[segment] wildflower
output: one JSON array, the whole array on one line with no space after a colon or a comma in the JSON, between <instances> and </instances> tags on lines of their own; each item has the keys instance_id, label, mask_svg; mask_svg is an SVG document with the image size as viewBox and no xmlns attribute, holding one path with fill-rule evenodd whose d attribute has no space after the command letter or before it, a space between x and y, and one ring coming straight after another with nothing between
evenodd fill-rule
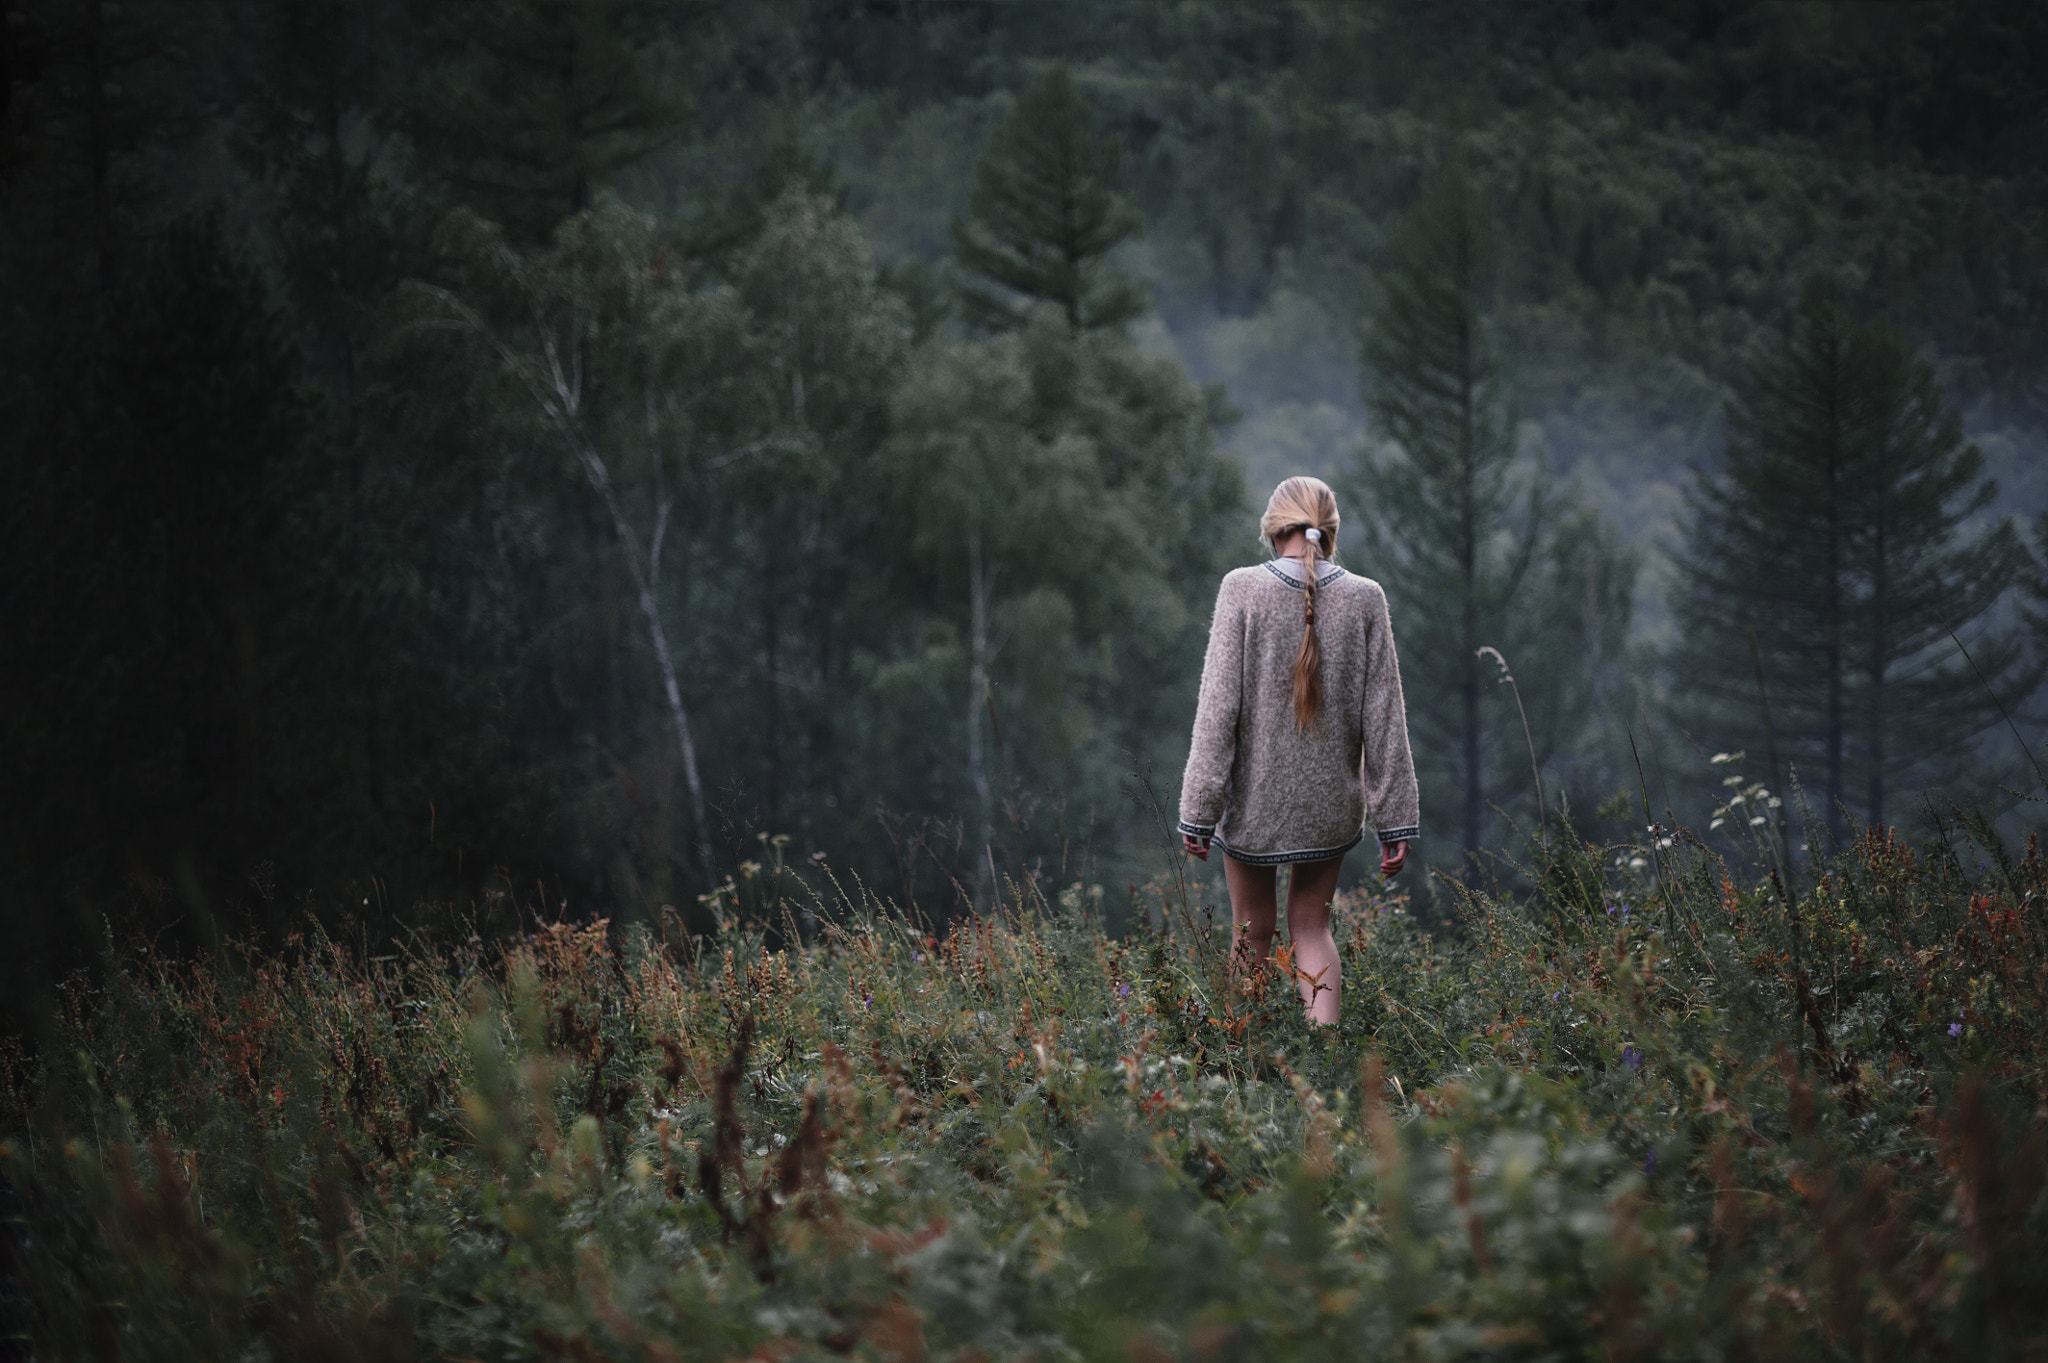
<instances>
[{"instance_id":1,"label":"wildflower","mask_svg":"<svg viewBox=\"0 0 2048 1363\"><path fill-rule=\"evenodd\" d=\"M1605 905L1605 911L1608 916L1613 916L1617 914L1619 906L1616 903L1610 902Z\"/></svg>"},{"instance_id":2,"label":"wildflower","mask_svg":"<svg viewBox=\"0 0 2048 1363\"><path fill-rule=\"evenodd\" d=\"M1624 904L1620 909L1620 915L1624 920L1628 918L1632 911L1632 907Z\"/></svg>"},{"instance_id":3,"label":"wildflower","mask_svg":"<svg viewBox=\"0 0 2048 1363\"><path fill-rule=\"evenodd\" d=\"M1637 1046L1630 1044L1624 1048L1621 1057L1622 1062L1633 1071L1639 1071L1643 1062L1643 1054Z\"/></svg>"},{"instance_id":4,"label":"wildflower","mask_svg":"<svg viewBox=\"0 0 2048 1363\"><path fill-rule=\"evenodd\" d=\"M1561 1001L1564 992L1560 990L1553 994L1552 998L1553 1002Z\"/></svg>"},{"instance_id":5,"label":"wildflower","mask_svg":"<svg viewBox=\"0 0 2048 1363\"><path fill-rule=\"evenodd\" d=\"M1656 1172L1657 1162L1655 1149L1653 1148L1646 1152L1644 1163L1644 1172L1646 1176L1654 1176Z\"/></svg>"},{"instance_id":6,"label":"wildflower","mask_svg":"<svg viewBox=\"0 0 2048 1363\"><path fill-rule=\"evenodd\" d=\"M1127 982L1121 984L1118 989L1117 995L1120 999L1127 998L1131 991L1131 987Z\"/></svg>"},{"instance_id":7,"label":"wildflower","mask_svg":"<svg viewBox=\"0 0 2048 1363\"><path fill-rule=\"evenodd\" d=\"M871 993L865 997L864 1004L864 1008L872 1008L873 997Z\"/></svg>"},{"instance_id":8,"label":"wildflower","mask_svg":"<svg viewBox=\"0 0 2048 1363\"><path fill-rule=\"evenodd\" d=\"M1948 1035L1952 1038L1958 1038L1962 1035L1963 1029L1963 1024L1958 1020L1957 1022L1951 1023L1948 1029Z\"/></svg>"}]
</instances>

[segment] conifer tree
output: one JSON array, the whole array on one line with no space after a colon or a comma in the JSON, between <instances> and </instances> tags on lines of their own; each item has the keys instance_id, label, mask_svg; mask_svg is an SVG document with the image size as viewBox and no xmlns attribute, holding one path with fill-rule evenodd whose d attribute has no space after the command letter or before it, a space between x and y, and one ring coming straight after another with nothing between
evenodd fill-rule
<instances>
[{"instance_id":1,"label":"conifer tree","mask_svg":"<svg viewBox=\"0 0 2048 1363\"><path fill-rule=\"evenodd\" d=\"M1489 728L1481 697L1494 672L1476 653L1490 644L1515 660L1522 640L1511 611L1539 557L1545 497L1539 484L1517 474L1515 444L1481 319L1483 248L1466 184L1453 172L1434 180L1399 226L1360 335L1369 411L1385 446L1365 462L1350 487L1363 543L1353 562L1386 585L1398 624L1411 726L1426 792L1456 790L1456 823L1464 851L1477 849L1489 798Z\"/></svg>"},{"instance_id":2,"label":"conifer tree","mask_svg":"<svg viewBox=\"0 0 2048 1363\"><path fill-rule=\"evenodd\" d=\"M1776 747L1816 774L1837 836L1845 802L1856 798L1869 825L1882 824L1898 777L1932 774L1997 717L1999 700L2032 684L2020 641L2011 631L1983 630L1970 642L1974 668L1950 638L1982 620L2024 567L2025 551L2009 522L1973 532L1971 524L1997 495L1928 366L1889 326L1856 323L1833 285L1815 284L1805 290L1791 334L1750 366L1729 409L1730 435L1719 468L1701 473L1690 494L1691 521L1673 606L1683 641L1671 660L1682 708L1698 722L1746 743L1761 708L1747 634L1753 629L1767 684Z\"/></svg>"},{"instance_id":3,"label":"conifer tree","mask_svg":"<svg viewBox=\"0 0 2048 1363\"><path fill-rule=\"evenodd\" d=\"M546 0L542 3L496 0L484 6L457 7L413 1L414 39L422 47L431 74L418 81L404 120L432 168L460 199L529 241L539 242L562 219L591 208L611 178L677 137L683 110L681 90L656 80L650 66L666 41L668 14L650 0Z\"/></svg>"},{"instance_id":4,"label":"conifer tree","mask_svg":"<svg viewBox=\"0 0 2048 1363\"><path fill-rule=\"evenodd\" d=\"M976 165L967 215L952 219L950 230L959 265L974 278L961 289L969 322L997 331L1020 327L1034 303L1054 303L1074 331L1119 326L1142 314L1149 305L1142 285L1110 264L1106 257L1115 247L1139 231L1142 219L1115 189L1123 149L1115 140L1104 137L1066 69L1059 65L1033 81L991 135Z\"/></svg>"}]
</instances>

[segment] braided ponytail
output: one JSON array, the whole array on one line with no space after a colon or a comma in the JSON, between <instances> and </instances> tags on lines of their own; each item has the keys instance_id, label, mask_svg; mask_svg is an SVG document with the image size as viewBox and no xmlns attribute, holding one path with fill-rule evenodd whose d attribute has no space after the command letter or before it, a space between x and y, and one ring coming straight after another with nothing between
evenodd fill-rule
<instances>
[{"instance_id":1,"label":"braided ponytail","mask_svg":"<svg viewBox=\"0 0 2048 1363\"><path fill-rule=\"evenodd\" d=\"M1304 572L1304 630L1294 669L1293 704L1298 731L1305 734L1312 728L1321 706L1320 649L1315 624L1319 561L1333 556L1340 519L1332 490L1321 480L1303 475L1284 480L1274 491L1261 522L1261 534L1275 544L1297 530L1305 533Z\"/></svg>"},{"instance_id":2,"label":"braided ponytail","mask_svg":"<svg viewBox=\"0 0 2048 1363\"><path fill-rule=\"evenodd\" d=\"M1295 665L1292 691L1297 729L1304 734L1312 727L1321 705L1320 650L1315 624L1315 611L1317 591L1317 567L1321 535L1319 528L1310 525L1304 529L1309 542L1303 561L1307 579L1304 594L1304 632Z\"/></svg>"}]
</instances>

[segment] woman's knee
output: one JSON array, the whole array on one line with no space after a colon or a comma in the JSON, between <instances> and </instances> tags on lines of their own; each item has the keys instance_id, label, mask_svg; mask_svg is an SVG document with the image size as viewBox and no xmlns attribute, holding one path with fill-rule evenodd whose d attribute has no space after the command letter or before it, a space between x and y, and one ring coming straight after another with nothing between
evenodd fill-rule
<instances>
[{"instance_id":1,"label":"woman's knee","mask_svg":"<svg viewBox=\"0 0 2048 1363\"><path fill-rule=\"evenodd\" d=\"M1290 901L1287 910L1287 919L1290 936L1296 939L1325 936L1331 932L1331 907L1329 901Z\"/></svg>"}]
</instances>

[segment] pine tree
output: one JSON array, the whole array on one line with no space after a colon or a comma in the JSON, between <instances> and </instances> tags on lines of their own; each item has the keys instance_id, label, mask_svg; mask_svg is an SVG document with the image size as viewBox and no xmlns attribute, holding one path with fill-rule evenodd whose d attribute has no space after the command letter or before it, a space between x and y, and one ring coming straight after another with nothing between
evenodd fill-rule
<instances>
[{"instance_id":1,"label":"pine tree","mask_svg":"<svg viewBox=\"0 0 2048 1363\"><path fill-rule=\"evenodd\" d=\"M1998 701L2032 684L2020 640L2011 631L1980 630L1965 661L1951 636L1982 620L2024 567L2025 551L2009 522L1973 532L1969 524L1991 505L1997 490L1940 392L1933 372L1889 326L1856 323L1833 285L1806 288L1791 335L1752 364L1729 407L1730 434L1719 469L1701 473L1690 493L1691 520L1674 607L1683 642L1672 659L1674 684L1694 721L1745 742L1762 737L1818 773L1832 828L1840 836L1845 802L1859 796L1868 824L1884 822L1890 790L1901 776L1932 774L1997 717ZM1775 735L1757 734L1748 716L1759 713L1757 663L1762 665Z\"/></svg>"},{"instance_id":2,"label":"pine tree","mask_svg":"<svg viewBox=\"0 0 2048 1363\"><path fill-rule=\"evenodd\" d=\"M683 91L656 79L651 68L674 16L649 0L493 0L488 5L456 7L413 0L413 35L427 61L429 71L416 79L405 120L429 167L465 202L527 241L538 242L561 220L591 207L612 178L679 136Z\"/></svg>"},{"instance_id":3,"label":"pine tree","mask_svg":"<svg viewBox=\"0 0 2048 1363\"><path fill-rule=\"evenodd\" d=\"M1425 804L1436 791L1456 790L1460 845L1469 854L1480 846L1486 805L1502 795L1487 779L1510 735L1481 702L1496 670L1477 655L1487 645L1518 661L1525 638L1515 614L1541 550L1546 497L1540 484L1520 473L1494 358L1487 347L1480 305L1486 263L1472 204L1462 176L1447 172L1433 181L1399 226L1380 277L1379 295L1360 326L1368 409L1385 444L1351 479L1347 501L1362 532L1359 570L1383 582L1395 612L1413 740L1424 783Z\"/></svg>"},{"instance_id":4,"label":"pine tree","mask_svg":"<svg viewBox=\"0 0 2048 1363\"><path fill-rule=\"evenodd\" d=\"M969 322L999 331L1019 327L1035 303L1054 303L1075 331L1119 326L1142 314L1149 306L1143 285L1109 264L1108 253L1140 230L1141 218L1115 189L1122 153L1121 145L1097 131L1094 117L1062 65L1033 80L989 138L976 165L967 215L954 218L949 226L959 265L973 277L961 290Z\"/></svg>"}]
</instances>

